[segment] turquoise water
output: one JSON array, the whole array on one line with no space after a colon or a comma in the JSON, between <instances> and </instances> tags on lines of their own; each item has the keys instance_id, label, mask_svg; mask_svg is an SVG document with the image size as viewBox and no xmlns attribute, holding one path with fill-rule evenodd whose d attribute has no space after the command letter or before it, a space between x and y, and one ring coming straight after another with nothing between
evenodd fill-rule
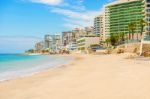
<instances>
[{"instance_id":1,"label":"turquoise water","mask_svg":"<svg viewBox=\"0 0 150 99\"><path fill-rule=\"evenodd\" d=\"M31 56L27 55L15 54L0 54L0 62L6 62L15 61L28 60L36 58L40 57L38 56L31 55L33 56L29 55Z\"/></svg>"},{"instance_id":2,"label":"turquoise water","mask_svg":"<svg viewBox=\"0 0 150 99\"><path fill-rule=\"evenodd\" d=\"M42 55L27 55L11 54L0 54L0 81L9 80L9 79L13 79L24 76L31 75L38 72L49 69L50 68L54 68L61 65L68 63L73 58L58 56Z\"/></svg>"}]
</instances>

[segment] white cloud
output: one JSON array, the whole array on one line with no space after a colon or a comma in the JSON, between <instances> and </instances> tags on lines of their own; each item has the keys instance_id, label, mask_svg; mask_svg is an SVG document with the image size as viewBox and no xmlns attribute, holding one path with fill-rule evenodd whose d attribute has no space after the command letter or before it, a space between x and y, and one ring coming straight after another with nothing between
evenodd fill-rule
<instances>
[{"instance_id":1,"label":"white cloud","mask_svg":"<svg viewBox=\"0 0 150 99\"><path fill-rule=\"evenodd\" d=\"M58 5L62 3L64 1L62 0L31 0L31 2L40 3L48 5Z\"/></svg>"},{"instance_id":2,"label":"white cloud","mask_svg":"<svg viewBox=\"0 0 150 99\"><path fill-rule=\"evenodd\" d=\"M65 16L71 18L79 19L88 20L91 16L88 15L87 17L87 14L91 12L80 12L76 12L72 10L64 9L57 8L53 8L51 11L51 12L64 15Z\"/></svg>"},{"instance_id":3,"label":"white cloud","mask_svg":"<svg viewBox=\"0 0 150 99\"><path fill-rule=\"evenodd\" d=\"M30 0L30 1L38 3L46 4L47 5L51 5L50 10L50 12L58 14L63 15L62 19L64 20L64 24L61 24L64 26L73 29L71 28L79 27L92 26L93 24L94 17L101 14L101 11L99 10L91 11L87 9L86 9L85 5L82 4L87 0ZM106 2L110 1L111 0L107 0ZM95 2L94 0L93 2Z\"/></svg>"},{"instance_id":4,"label":"white cloud","mask_svg":"<svg viewBox=\"0 0 150 99\"><path fill-rule=\"evenodd\" d=\"M63 15L65 16L65 20L64 18L65 23L64 26L72 28L78 27L82 27L89 26L93 25L93 21L94 17L100 14L100 10L98 11L79 11L81 12L77 11L70 10L66 9L54 8L51 10L51 12Z\"/></svg>"}]
</instances>

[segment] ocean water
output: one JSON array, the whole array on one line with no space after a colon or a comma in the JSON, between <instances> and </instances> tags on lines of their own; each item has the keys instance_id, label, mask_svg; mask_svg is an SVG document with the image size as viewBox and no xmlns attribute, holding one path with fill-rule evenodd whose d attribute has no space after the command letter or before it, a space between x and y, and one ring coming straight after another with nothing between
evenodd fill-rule
<instances>
[{"instance_id":1,"label":"ocean water","mask_svg":"<svg viewBox=\"0 0 150 99\"><path fill-rule=\"evenodd\" d=\"M42 71L52 68L55 68L62 65L66 64L74 58L70 57L57 56L43 55L30 55L8 54L0 54L0 81L8 80L17 78L19 77L28 76L39 72Z\"/></svg>"}]
</instances>

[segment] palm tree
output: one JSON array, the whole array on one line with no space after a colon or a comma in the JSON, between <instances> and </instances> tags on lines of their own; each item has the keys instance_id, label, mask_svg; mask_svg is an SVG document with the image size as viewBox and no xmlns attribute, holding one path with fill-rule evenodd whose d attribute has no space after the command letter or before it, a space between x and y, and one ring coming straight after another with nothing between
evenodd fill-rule
<instances>
[{"instance_id":1,"label":"palm tree","mask_svg":"<svg viewBox=\"0 0 150 99\"><path fill-rule=\"evenodd\" d=\"M107 48L110 42L110 38L107 38L105 41L105 43L107 44Z\"/></svg>"},{"instance_id":2,"label":"palm tree","mask_svg":"<svg viewBox=\"0 0 150 99\"><path fill-rule=\"evenodd\" d=\"M118 33L111 33L110 35L110 39L111 45L115 46L117 43L118 45L119 37Z\"/></svg>"},{"instance_id":3,"label":"palm tree","mask_svg":"<svg viewBox=\"0 0 150 99\"><path fill-rule=\"evenodd\" d=\"M140 34L141 38L143 35L144 28L146 25L146 21L142 19L140 21L140 25L141 29Z\"/></svg>"},{"instance_id":4,"label":"palm tree","mask_svg":"<svg viewBox=\"0 0 150 99\"><path fill-rule=\"evenodd\" d=\"M134 37L134 31L136 27L136 24L133 22L132 22L128 24L129 34L129 39L131 39L130 32L132 35L132 40Z\"/></svg>"},{"instance_id":5,"label":"palm tree","mask_svg":"<svg viewBox=\"0 0 150 99\"><path fill-rule=\"evenodd\" d=\"M125 33L123 32L122 31L119 35L119 36L121 43L125 41Z\"/></svg>"}]
</instances>

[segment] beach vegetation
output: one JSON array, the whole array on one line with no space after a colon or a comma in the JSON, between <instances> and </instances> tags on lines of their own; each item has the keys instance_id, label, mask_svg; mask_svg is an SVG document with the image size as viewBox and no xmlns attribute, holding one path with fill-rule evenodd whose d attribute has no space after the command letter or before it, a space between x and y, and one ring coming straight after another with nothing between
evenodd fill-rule
<instances>
[{"instance_id":1,"label":"beach vegetation","mask_svg":"<svg viewBox=\"0 0 150 99\"><path fill-rule=\"evenodd\" d=\"M132 37L132 39L134 39L135 28L136 29L136 23L135 22L131 22L128 24L128 29L129 29L129 41L131 38ZM132 36L131 36L132 35Z\"/></svg>"},{"instance_id":2,"label":"beach vegetation","mask_svg":"<svg viewBox=\"0 0 150 99\"><path fill-rule=\"evenodd\" d=\"M30 49L26 52L29 53L34 53L34 49Z\"/></svg>"},{"instance_id":3,"label":"beach vegetation","mask_svg":"<svg viewBox=\"0 0 150 99\"><path fill-rule=\"evenodd\" d=\"M145 20L141 19L139 23L140 25L141 30L140 33L141 38L143 35L144 28L146 25L147 24Z\"/></svg>"},{"instance_id":4,"label":"beach vegetation","mask_svg":"<svg viewBox=\"0 0 150 99\"><path fill-rule=\"evenodd\" d=\"M119 34L117 33L111 33L110 36L110 42L112 46L116 46L118 44L119 38Z\"/></svg>"},{"instance_id":5,"label":"beach vegetation","mask_svg":"<svg viewBox=\"0 0 150 99\"><path fill-rule=\"evenodd\" d=\"M110 43L110 38L107 38L105 41L105 42L107 46L108 47Z\"/></svg>"},{"instance_id":6,"label":"beach vegetation","mask_svg":"<svg viewBox=\"0 0 150 99\"><path fill-rule=\"evenodd\" d=\"M43 48L42 53L49 53L51 51L48 49L44 49Z\"/></svg>"}]
</instances>

